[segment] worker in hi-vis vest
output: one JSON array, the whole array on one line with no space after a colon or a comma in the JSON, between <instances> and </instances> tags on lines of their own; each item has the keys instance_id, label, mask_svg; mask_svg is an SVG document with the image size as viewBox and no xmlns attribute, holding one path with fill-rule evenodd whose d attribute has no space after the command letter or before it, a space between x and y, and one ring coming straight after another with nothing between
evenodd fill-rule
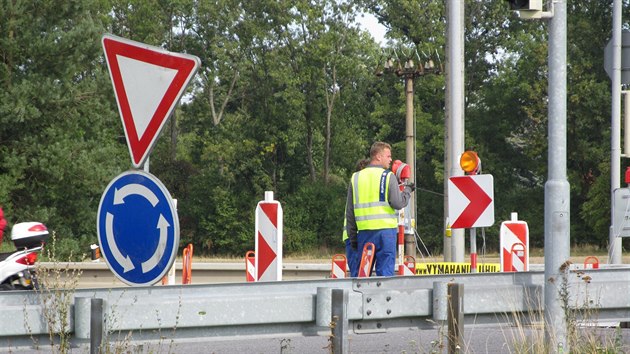
<instances>
[{"instance_id":1,"label":"worker in hi-vis vest","mask_svg":"<svg viewBox=\"0 0 630 354\"><path fill-rule=\"evenodd\" d=\"M343 227L342 240L345 244L346 258L351 277L357 277L360 265L361 259L361 254L357 251L356 246L353 249L348 236L347 228L346 211L344 211L344 223ZM355 172L361 171L368 166L371 160L369 159L362 159L357 162L355 168Z\"/></svg>"},{"instance_id":2,"label":"worker in hi-vis vest","mask_svg":"<svg viewBox=\"0 0 630 354\"><path fill-rule=\"evenodd\" d=\"M399 182L396 177L389 169L392 160L391 153L391 146L383 142L375 142L370 149L370 163L366 168L352 175L348 191L346 209L346 227L351 248L359 252L359 258L365 244L369 242L373 243L376 249L375 260L376 264L375 268L377 276L394 276L398 221L398 215L396 210L404 208L409 202L412 193L415 189L413 183L406 184L401 192Z\"/></svg>"}]
</instances>

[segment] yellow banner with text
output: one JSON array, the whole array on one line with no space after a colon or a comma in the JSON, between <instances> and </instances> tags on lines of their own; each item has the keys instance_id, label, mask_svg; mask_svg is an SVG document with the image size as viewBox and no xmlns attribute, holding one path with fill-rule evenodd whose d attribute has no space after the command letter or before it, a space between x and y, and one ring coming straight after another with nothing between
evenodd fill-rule
<instances>
[{"instance_id":1,"label":"yellow banner with text","mask_svg":"<svg viewBox=\"0 0 630 354\"><path fill-rule=\"evenodd\" d=\"M416 263L416 275L425 275L448 274L452 274L471 273L471 267L470 263L448 262L439 262L435 263ZM487 263L485 264L481 263L477 265L477 273L483 273L500 272L500 263Z\"/></svg>"}]
</instances>

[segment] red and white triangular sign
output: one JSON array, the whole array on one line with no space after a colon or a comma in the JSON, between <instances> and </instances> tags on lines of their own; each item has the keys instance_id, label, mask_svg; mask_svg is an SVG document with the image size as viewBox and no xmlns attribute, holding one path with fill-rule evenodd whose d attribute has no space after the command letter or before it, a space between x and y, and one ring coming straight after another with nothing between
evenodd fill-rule
<instances>
[{"instance_id":1,"label":"red and white triangular sign","mask_svg":"<svg viewBox=\"0 0 630 354\"><path fill-rule=\"evenodd\" d=\"M196 56L178 53L169 52L163 49L112 35L106 33L102 38L102 43L129 149L133 166L139 168L143 165L159 134L184 92L188 84L196 72L200 64L200 59Z\"/></svg>"}]
</instances>

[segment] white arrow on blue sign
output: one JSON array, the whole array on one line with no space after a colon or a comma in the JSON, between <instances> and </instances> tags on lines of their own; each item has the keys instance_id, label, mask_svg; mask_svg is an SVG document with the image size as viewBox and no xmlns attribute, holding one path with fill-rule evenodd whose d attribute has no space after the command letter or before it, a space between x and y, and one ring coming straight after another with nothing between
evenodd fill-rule
<instances>
[{"instance_id":1,"label":"white arrow on blue sign","mask_svg":"<svg viewBox=\"0 0 630 354\"><path fill-rule=\"evenodd\" d=\"M171 267L176 257L179 243L179 225L177 213L169 192L155 176L140 170L131 170L123 173L112 180L101 197L97 218L97 233L102 254L115 276L126 284L134 286L151 285L161 280Z\"/></svg>"}]
</instances>

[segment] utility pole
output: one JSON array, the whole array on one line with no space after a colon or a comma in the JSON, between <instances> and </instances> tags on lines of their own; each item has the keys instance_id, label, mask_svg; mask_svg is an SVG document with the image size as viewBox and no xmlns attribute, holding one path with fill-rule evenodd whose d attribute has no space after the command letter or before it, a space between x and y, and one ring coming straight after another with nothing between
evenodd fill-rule
<instances>
[{"instance_id":1,"label":"utility pole","mask_svg":"<svg viewBox=\"0 0 630 354\"><path fill-rule=\"evenodd\" d=\"M434 60L428 59L423 63L417 52L409 50L403 59L399 58L395 50L386 60L383 66L384 71L377 67L376 75L381 76L385 73L392 73L404 79L405 99L406 110L405 119L406 132L405 133L405 140L406 162L411 171L410 181L416 184L416 174L415 133L415 120L413 103L414 89L414 78L422 76L432 73L439 73L440 69L436 69ZM416 246L415 237L416 221L417 199L414 191L408 205L405 209L405 255L416 257ZM414 55L418 61L417 65L413 59Z\"/></svg>"},{"instance_id":2,"label":"utility pole","mask_svg":"<svg viewBox=\"0 0 630 354\"><path fill-rule=\"evenodd\" d=\"M406 159L411 171L411 182L416 184L415 161L416 161L415 148L415 125L413 101L414 89L414 79L417 74L415 68L413 68L413 62L410 58L405 64L405 68L403 75L405 82L406 112L406 137L405 141ZM411 199L409 202L410 208L408 208L411 222L411 227L405 229L405 235L404 239L405 245L405 255L416 258L416 244L415 240L416 216L417 204L415 191L411 193ZM414 71L408 69L408 65Z\"/></svg>"}]
</instances>

